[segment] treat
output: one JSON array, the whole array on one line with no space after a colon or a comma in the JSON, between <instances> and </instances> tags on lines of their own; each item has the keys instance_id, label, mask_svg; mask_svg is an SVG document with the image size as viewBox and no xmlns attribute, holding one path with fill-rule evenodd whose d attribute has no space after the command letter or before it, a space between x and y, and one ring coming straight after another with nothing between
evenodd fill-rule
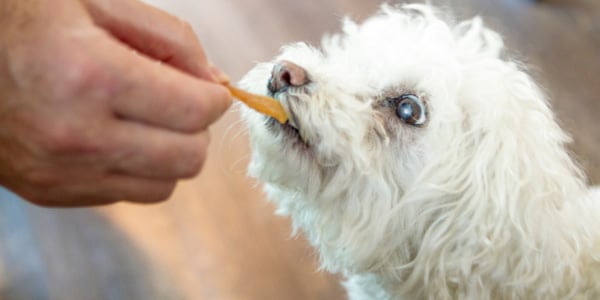
<instances>
[{"instance_id":1,"label":"treat","mask_svg":"<svg viewBox=\"0 0 600 300\"><path fill-rule=\"evenodd\" d=\"M276 100L272 98L265 96L253 94L237 88L232 86L227 82L223 82L224 86L227 87L233 96L241 101L251 108L261 113L271 117L283 124L287 122L288 118L287 114L281 104Z\"/></svg>"}]
</instances>

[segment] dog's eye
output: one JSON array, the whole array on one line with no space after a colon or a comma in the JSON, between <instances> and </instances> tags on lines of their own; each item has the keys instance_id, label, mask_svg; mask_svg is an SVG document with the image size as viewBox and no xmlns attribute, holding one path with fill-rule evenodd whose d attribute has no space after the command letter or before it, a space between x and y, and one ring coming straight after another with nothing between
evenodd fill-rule
<instances>
[{"instance_id":1,"label":"dog's eye","mask_svg":"<svg viewBox=\"0 0 600 300\"><path fill-rule=\"evenodd\" d=\"M418 96L410 94L406 94L396 98L392 99L396 107L396 115L404 122L411 125L419 126L424 124L427 120L426 108L425 104Z\"/></svg>"}]
</instances>

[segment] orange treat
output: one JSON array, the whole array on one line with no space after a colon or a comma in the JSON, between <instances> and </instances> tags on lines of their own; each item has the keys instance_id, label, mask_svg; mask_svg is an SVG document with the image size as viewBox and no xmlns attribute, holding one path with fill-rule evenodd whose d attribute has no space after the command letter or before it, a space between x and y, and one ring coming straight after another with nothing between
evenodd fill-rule
<instances>
[{"instance_id":1,"label":"orange treat","mask_svg":"<svg viewBox=\"0 0 600 300\"><path fill-rule=\"evenodd\" d=\"M224 83L224 86L228 88L232 95L243 102L248 106L253 109L261 113L272 117L278 121L283 124L289 119L284 109L280 103L276 100L272 98L265 96L253 94L240 89L236 88L232 86L228 83Z\"/></svg>"}]
</instances>

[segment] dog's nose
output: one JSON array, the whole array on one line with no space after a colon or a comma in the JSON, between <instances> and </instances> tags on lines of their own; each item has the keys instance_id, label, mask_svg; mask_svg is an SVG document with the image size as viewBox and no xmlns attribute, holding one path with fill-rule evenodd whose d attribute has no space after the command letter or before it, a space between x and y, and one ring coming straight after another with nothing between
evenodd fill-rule
<instances>
[{"instance_id":1,"label":"dog's nose","mask_svg":"<svg viewBox=\"0 0 600 300\"><path fill-rule=\"evenodd\" d=\"M308 80L306 72L303 68L289 61L283 61L276 63L272 71L271 77L269 81L268 88L272 93L275 93L284 90L290 86L294 87L298 87L307 84Z\"/></svg>"}]
</instances>

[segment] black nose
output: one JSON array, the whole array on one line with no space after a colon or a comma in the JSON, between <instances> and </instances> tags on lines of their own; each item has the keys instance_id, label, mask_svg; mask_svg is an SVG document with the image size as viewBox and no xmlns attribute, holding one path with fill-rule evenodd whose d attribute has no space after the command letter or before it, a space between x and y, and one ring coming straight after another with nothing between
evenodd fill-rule
<instances>
[{"instance_id":1,"label":"black nose","mask_svg":"<svg viewBox=\"0 0 600 300\"><path fill-rule=\"evenodd\" d=\"M305 70L301 67L291 62L284 60L276 63L272 71L272 74L268 84L268 89L273 93L279 92L284 90L290 86L297 87L305 85L308 81L307 75Z\"/></svg>"}]
</instances>

